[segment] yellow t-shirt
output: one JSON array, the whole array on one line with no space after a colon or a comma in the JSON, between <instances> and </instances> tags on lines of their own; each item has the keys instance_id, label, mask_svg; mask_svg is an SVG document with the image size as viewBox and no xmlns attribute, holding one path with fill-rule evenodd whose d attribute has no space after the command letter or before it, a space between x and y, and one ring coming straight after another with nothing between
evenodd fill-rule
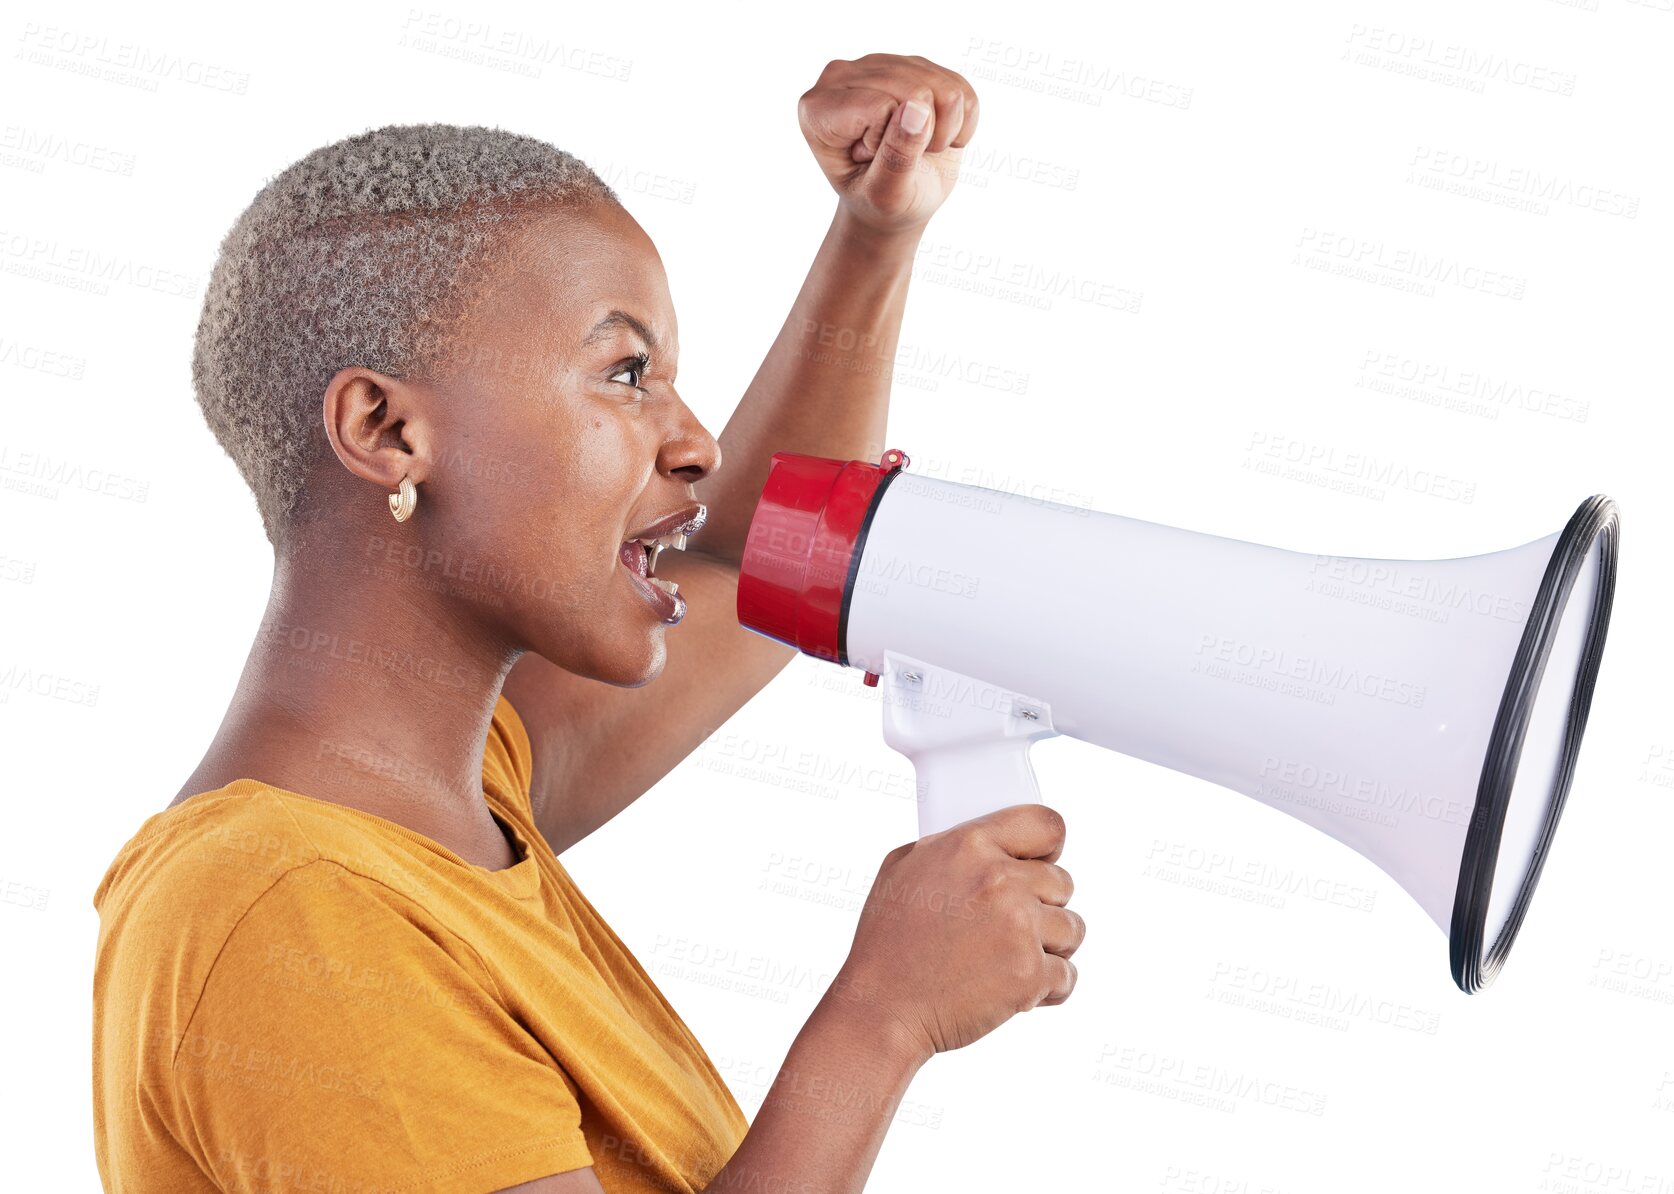
<instances>
[{"instance_id":1,"label":"yellow t-shirt","mask_svg":"<svg viewBox=\"0 0 1674 1194\"><path fill-rule=\"evenodd\" d=\"M180 1194L206 1190L388 1194L409 1191L486 1192L592 1164L606 1191L700 1190L736 1150L748 1122L703 1049L630 952L581 893L532 822L529 738L511 705L500 699L485 748L482 779L489 807L518 839L519 863L501 872L479 867L389 820L245 779L197 796L149 819L118 855L94 896L100 919L94 987L93 1069L97 1160L108 1191Z\"/></svg>"}]
</instances>

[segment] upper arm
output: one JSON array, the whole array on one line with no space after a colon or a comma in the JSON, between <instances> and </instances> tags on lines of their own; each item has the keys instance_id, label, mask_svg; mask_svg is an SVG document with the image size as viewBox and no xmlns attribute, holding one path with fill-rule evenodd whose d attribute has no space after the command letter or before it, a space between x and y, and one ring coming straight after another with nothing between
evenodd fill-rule
<instances>
[{"instance_id":1,"label":"upper arm","mask_svg":"<svg viewBox=\"0 0 1674 1194\"><path fill-rule=\"evenodd\" d=\"M736 618L737 567L695 551L663 553L657 573L677 582L689 605L686 618L666 631L667 661L662 675L641 688L621 688L570 673L531 653L522 657L508 677L503 690L529 732L533 758L532 804L543 835L558 854L592 832L656 783L767 684L795 655L794 649L742 628Z\"/></svg>"}]
</instances>

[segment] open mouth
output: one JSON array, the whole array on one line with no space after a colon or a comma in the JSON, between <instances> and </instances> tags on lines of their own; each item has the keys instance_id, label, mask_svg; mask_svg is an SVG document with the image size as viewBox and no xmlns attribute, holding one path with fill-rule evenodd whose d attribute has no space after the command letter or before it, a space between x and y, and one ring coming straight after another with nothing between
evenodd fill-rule
<instances>
[{"instance_id":1,"label":"open mouth","mask_svg":"<svg viewBox=\"0 0 1674 1194\"><path fill-rule=\"evenodd\" d=\"M677 595L678 587L676 583L654 575L658 558L664 549L685 550L687 535L675 534L648 540L642 539L627 540L623 543L620 552L623 564L638 576L649 581L670 595Z\"/></svg>"},{"instance_id":2,"label":"open mouth","mask_svg":"<svg viewBox=\"0 0 1674 1194\"><path fill-rule=\"evenodd\" d=\"M622 543L618 551L619 560L645 598L656 608L666 623L673 624L682 619L686 610L686 600L679 596L677 583L655 575L658 560L664 550L685 550L689 536L701 528L706 520L707 509L700 505L695 505L653 524Z\"/></svg>"}]
</instances>

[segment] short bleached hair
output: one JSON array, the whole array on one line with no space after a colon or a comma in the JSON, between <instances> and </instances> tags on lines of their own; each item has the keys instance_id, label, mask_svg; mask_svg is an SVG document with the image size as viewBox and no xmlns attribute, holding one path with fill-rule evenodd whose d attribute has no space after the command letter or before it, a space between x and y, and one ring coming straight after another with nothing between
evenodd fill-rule
<instances>
[{"instance_id":1,"label":"short bleached hair","mask_svg":"<svg viewBox=\"0 0 1674 1194\"><path fill-rule=\"evenodd\" d=\"M304 478L328 446L320 403L327 383L342 367L361 366L397 377L417 376L441 359L483 267L493 262L496 239L521 210L548 203L619 202L615 193L583 161L543 141L492 128L430 124L383 127L316 149L265 185L224 238L205 296L193 357L194 388L208 425L254 492L268 538L275 544L302 504Z\"/></svg>"}]
</instances>

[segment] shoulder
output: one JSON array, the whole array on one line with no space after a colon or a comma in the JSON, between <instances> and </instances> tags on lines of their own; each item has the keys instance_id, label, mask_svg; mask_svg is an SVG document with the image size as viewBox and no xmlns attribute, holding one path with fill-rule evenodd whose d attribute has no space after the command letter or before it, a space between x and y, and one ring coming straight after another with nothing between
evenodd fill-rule
<instances>
[{"instance_id":1,"label":"shoulder","mask_svg":"<svg viewBox=\"0 0 1674 1194\"><path fill-rule=\"evenodd\" d=\"M93 991L95 1071L120 1082L147 1084L170 1063L199 994L226 942L249 910L284 877L317 863L320 852L277 793L251 781L203 793L148 819L112 863L93 897L99 916Z\"/></svg>"},{"instance_id":2,"label":"shoulder","mask_svg":"<svg viewBox=\"0 0 1674 1194\"><path fill-rule=\"evenodd\" d=\"M375 903L409 920L423 920L423 878L399 843L357 826L342 810L246 779L200 795L149 819L113 862L93 898L100 920L96 957L95 1000L112 1008L146 1008L160 1037L178 1036L210 974L240 925L261 908L265 922L294 925L298 935L328 936L334 926L354 923L344 909Z\"/></svg>"},{"instance_id":3,"label":"shoulder","mask_svg":"<svg viewBox=\"0 0 1674 1194\"><path fill-rule=\"evenodd\" d=\"M259 907L262 923L286 925L321 939L359 923L406 921L469 967L470 949L437 921L446 900L438 894L425 850L414 850L410 835L376 818L245 778L200 794L148 819L114 859L93 898L100 917L95 996L114 1006L144 1006L161 1012L178 1031L235 930ZM534 833L529 793L530 752L528 735L510 702L499 698L484 748L483 783L493 800Z\"/></svg>"},{"instance_id":4,"label":"shoulder","mask_svg":"<svg viewBox=\"0 0 1674 1194\"><path fill-rule=\"evenodd\" d=\"M575 1090L556 1062L510 1010L469 943L437 923L401 892L328 857L286 871L248 907L223 943L189 1007L138 1068L163 1121L225 1189L245 1187L228 1169L278 1152L301 1161L298 1171L337 1174L346 1189L458 1190L499 1189L591 1163Z\"/></svg>"},{"instance_id":5,"label":"shoulder","mask_svg":"<svg viewBox=\"0 0 1674 1194\"><path fill-rule=\"evenodd\" d=\"M412 855L386 821L331 802L308 798L252 779L239 779L221 788L201 794L148 819L112 862L93 899L103 921L164 907L171 922L208 932L216 921L235 922L243 910L288 873L324 860L399 888Z\"/></svg>"},{"instance_id":6,"label":"shoulder","mask_svg":"<svg viewBox=\"0 0 1674 1194\"><path fill-rule=\"evenodd\" d=\"M207 972L195 984L196 998L183 1023L201 1026L205 1005L211 1002L244 1018L294 1026L281 991L302 995L289 1010L335 1014L340 1022L382 1020L391 994L430 999L450 1008L473 1002L479 1015L499 1004L502 995L472 946L413 893L340 858L322 857L284 872L249 904L221 942Z\"/></svg>"},{"instance_id":7,"label":"shoulder","mask_svg":"<svg viewBox=\"0 0 1674 1194\"><path fill-rule=\"evenodd\" d=\"M172 919L200 911L236 921L236 914L287 872L320 860L336 861L346 869L400 888L409 854L387 834L365 824L359 814L331 802L310 799L252 779L239 779L221 788L197 795L149 818L119 852L95 892L94 902L103 919L148 903L168 905ZM484 789L499 803L530 819L531 743L523 722L508 700L498 697L484 746L482 772Z\"/></svg>"},{"instance_id":8,"label":"shoulder","mask_svg":"<svg viewBox=\"0 0 1674 1194\"><path fill-rule=\"evenodd\" d=\"M248 905L285 873L321 858L321 849L278 790L247 779L203 793L148 819L112 862L93 898L104 925L128 925L164 916L177 927L184 923L207 928L206 922L225 921L227 929Z\"/></svg>"}]
</instances>

